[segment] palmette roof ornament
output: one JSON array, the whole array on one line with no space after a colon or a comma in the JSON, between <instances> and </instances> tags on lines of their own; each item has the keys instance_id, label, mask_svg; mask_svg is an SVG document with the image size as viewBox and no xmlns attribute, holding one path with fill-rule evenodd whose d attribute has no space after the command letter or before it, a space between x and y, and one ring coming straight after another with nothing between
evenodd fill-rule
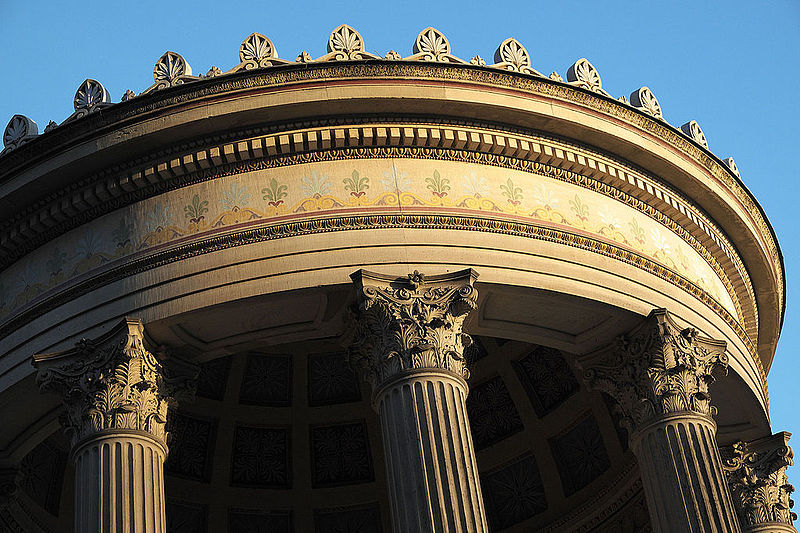
<instances>
[{"instance_id":1,"label":"palmette roof ornament","mask_svg":"<svg viewBox=\"0 0 800 533\"><path fill-rule=\"evenodd\" d=\"M38 135L38 126L34 121L23 115L14 115L7 125L3 135L4 150L0 154L14 149Z\"/></svg>"},{"instance_id":2,"label":"palmette roof ornament","mask_svg":"<svg viewBox=\"0 0 800 533\"><path fill-rule=\"evenodd\" d=\"M730 157L727 158L723 160L723 162L737 177L741 177L737 166L734 160L734 158Z\"/></svg>"},{"instance_id":3,"label":"palmette roof ornament","mask_svg":"<svg viewBox=\"0 0 800 533\"><path fill-rule=\"evenodd\" d=\"M531 61L530 56L526 48L518 41L512 38L508 38L500 44L494 55L495 64L491 67L515 71L533 75L542 76L542 74L534 70L531 66Z\"/></svg>"},{"instance_id":4,"label":"palmette roof ornament","mask_svg":"<svg viewBox=\"0 0 800 533\"><path fill-rule=\"evenodd\" d=\"M708 149L708 143L704 134L698 123L693 120L682 125L680 129L687 137ZM738 170L736 173L738 176Z\"/></svg>"},{"instance_id":5,"label":"palmette roof ornament","mask_svg":"<svg viewBox=\"0 0 800 533\"><path fill-rule=\"evenodd\" d=\"M405 59L438 62L464 63L466 62L452 55L450 44L446 37L440 32L434 28L429 27L419 32L412 49L413 55Z\"/></svg>"},{"instance_id":6,"label":"palmette roof ornament","mask_svg":"<svg viewBox=\"0 0 800 533\"><path fill-rule=\"evenodd\" d=\"M610 96L607 92L602 89L602 82L598 72L592 64L585 58L581 58L571 65L567 72L567 82L569 83L606 96Z\"/></svg>"},{"instance_id":7,"label":"palmette roof ornament","mask_svg":"<svg viewBox=\"0 0 800 533\"><path fill-rule=\"evenodd\" d=\"M648 87L641 87L641 88L631 93L629 102L634 107L656 118L663 119L663 117L660 104L652 92Z\"/></svg>"},{"instance_id":8,"label":"palmette roof ornament","mask_svg":"<svg viewBox=\"0 0 800 533\"><path fill-rule=\"evenodd\" d=\"M443 33L432 27L425 28L416 37L409 57L392 50L383 58L367 51L363 37L357 30L346 24L341 24L330 33L327 43L327 53L315 59L306 51L301 52L294 60L280 59L273 41L265 35L257 32L252 33L241 42L238 52L239 63L227 71L212 66L205 75L195 76L185 58L176 52L169 51L160 57L153 69L154 83L139 94L143 95L171 87L213 77L220 77L243 71L272 68L295 64L335 61L388 60L393 61L421 61L472 65L515 72L549 79L554 83L566 83L605 96L611 96L602 88L602 81L596 68L584 57L571 64L566 74L566 82L557 71L546 77L533 68L531 57L527 48L514 38L508 38L501 42L494 54L494 63L489 65L480 55L476 55L468 62L453 55L449 41ZM72 121L111 104L111 100L105 88L97 80L87 79L80 87L74 98L75 113L64 122ZM630 100L620 97L617 101L632 107L660 120L664 120L659 102L646 86L631 93ZM39 134L25 126L21 115L15 115L7 128L4 137L4 154ZM696 122L692 121L680 128L685 135L707 148L705 137ZM121 99L125 102L137 96L129 89ZM728 165L732 172L736 173L736 168ZM24 129L26 133L18 135Z\"/></svg>"},{"instance_id":9,"label":"palmette roof ornament","mask_svg":"<svg viewBox=\"0 0 800 533\"><path fill-rule=\"evenodd\" d=\"M352 310L352 328L345 341L351 366L372 384L374 391L397 375L416 370L445 370L465 380L470 376L462 351L473 342L462 330L463 323L469 313L477 307L477 292L473 285L478 274L470 268L459 272L427 277L416 270L404 279L360 270L351 275L356 288L357 303Z\"/></svg>"},{"instance_id":10,"label":"palmette roof ornament","mask_svg":"<svg viewBox=\"0 0 800 533\"><path fill-rule=\"evenodd\" d=\"M168 51L159 58L154 67L153 74L154 84L143 92L143 94L182 84L189 81L194 81L201 78L192 75L192 70L189 64L181 55L174 52Z\"/></svg>"},{"instance_id":11,"label":"palmette roof ornament","mask_svg":"<svg viewBox=\"0 0 800 533\"><path fill-rule=\"evenodd\" d=\"M337 60L350 60L373 59L379 59L379 56L366 52L363 38L356 30L346 24L342 24L333 30L329 38L327 46L328 55L320 59Z\"/></svg>"},{"instance_id":12,"label":"palmette roof ornament","mask_svg":"<svg viewBox=\"0 0 800 533\"><path fill-rule=\"evenodd\" d=\"M619 337L612 349L578 360L584 379L590 388L604 392L616 400L623 417L621 424L632 432L658 417L678 412L689 412L710 417L715 414L708 388L715 381L714 372L727 373L728 358L725 352L726 342L702 337L692 328L681 328L665 309L656 309L630 334Z\"/></svg>"},{"instance_id":13,"label":"palmette roof ornament","mask_svg":"<svg viewBox=\"0 0 800 533\"><path fill-rule=\"evenodd\" d=\"M92 79L86 79L78 88L73 99L74 113L64 121L67 122L72 121L109 106L112 105L110 94L102 84L96 80Z\"/></svg>"}]
</instances>

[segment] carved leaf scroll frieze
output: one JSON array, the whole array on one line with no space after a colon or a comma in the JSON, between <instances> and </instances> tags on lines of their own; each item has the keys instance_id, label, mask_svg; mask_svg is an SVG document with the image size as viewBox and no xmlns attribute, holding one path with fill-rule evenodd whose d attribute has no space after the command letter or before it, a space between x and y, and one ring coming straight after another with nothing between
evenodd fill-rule
<instances>
[{"instance_id":1,"label":"carved leaf scroll frieze","mask_svg":"<svg viewBox=\"0 0 800 533\"><path fill-rule=\"evenodd\" d=\"M614 347L604 354L577 361L590 388L607 393L615 399L622 412L621 424L631 432L659 416L684 411L709 416L714 414L708 386L715 381L713 374L717 371L727 372L728 357L725 353L725 342L701 337L694 328L680 328L666 310L658 309L653 311L643 323L631 333L618 338Z\"/></svg>"},{"instance_id":2,"label":"carved leaf scroll frieze","mask_svg":"<svg viewBox=\"0 0 800 533\"><path fill-rule=\"evenodd\" d=\"M189 372L179 376L168 377L160 360L144 346L144 333L141 321L127 318L106 335L94 340L81 339L73 349L60 353L34 356L34 364L38 370L37 381L42 391L59 393L66 409L62 421L74 444L87 436L106 430L116 429L145 431L165 443L167 412L182 388L191 387L190 383L196 376L196 369L185 366Z\"/></svg>"},{"instance_id":3,"label":"carved leaf scroll frieze","mask_svg":"<svg viewBox=\"0 0 800 533\"><path fill-rule=\"evenodd\" d=\"M791 524L798 517L790 510L794 503L790 496L794 489L787 479L786 468L793 465L793 451L788 445L789 433L783 432L748 443L740 441L727 448L722 448L723 466L739 519L742 526L760 526L771 523Z\"/></svg>"},{"instance_id":4,"label":"carved leaf scroll frieze","mask_svg":"<svg viewBox=\"0 0 800 533\"><path fill-rule=\"evenodd\" d=\"M348 349L349 362L376 389L386 380L406 370L419 369L445 369L467 380L469 374L463 353L464 347L472 343L471 338L461 331L466 315L477 307L477 292L473 286L478 273L468 270L428 278L416 271L404 279L359 270L351 276L357 289L357 304L353 311L354 325Z\"/></svg>"}]
</instances>

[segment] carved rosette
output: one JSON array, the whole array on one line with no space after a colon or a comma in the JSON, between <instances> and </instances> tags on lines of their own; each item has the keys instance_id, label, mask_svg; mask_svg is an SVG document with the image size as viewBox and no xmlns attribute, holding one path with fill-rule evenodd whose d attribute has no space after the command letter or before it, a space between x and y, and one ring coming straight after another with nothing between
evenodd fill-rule
<instances>
[{"instance_id":1,"label":"carved rosette","mask_svg":"<svg viewBox=\"0 0 800 533\"><path fill-rule=\"evenodd\" d=\"M723 466L741 525L745 528L763 526L767 524L785 524L792 526L797 516L791 510L794 503L790 497L795 488L787 481L786 468L793 465L793 453L788 444L790 433L782 432L769 437L748 443L740 441L727 448L722 449Z\"/></svg>"},{"instance_id":2,"label":"carved rosette","mask_svg":"<svg viewBox=\"0 0 800 533\"><path fill-rule=\"evenodd\" d=\"M464 348L472 343L471 338L462 332L462 325L469 312L477 308L477 292L473 286L477 274L472 268L450 274L427 277L416 271L404 279L360 270L351 275L357 290L357 305L353 308L354 324L348 348L349 363L377 390L389 379L406 371L418 369L437 369L446 370L466 380L469 374L463 354Z\"/></svg>"},{"instance_id":3,"label":"carved rosette","mask_svg":"<svg viewBox=\"0 0 800 533\"><path fill-rule=\"evenodd\" d=\"M632 432L657 417L683 411L711 417L714 413L708 388L715 379L713 375L715 371L727 372L728 359L725 353L726 342L700 337L694 328L680 328L665 309L657 309L633 332L619 338L613 348L598 355L587 357L579 362L589 387L607 393L617 401L623 416L621 423Z\"/></svg>"},{"instance_id":4,"label":"carved rosette","mask_svg":"<svg viewBox=\"0 0 800 533\"><path fill-rule=\"evenodd\" d=\"M188 374L181 378L167 378L161 362L144 345L143 326L140 320L126 318L109 333L98 339L79 341L73 349L58 354L34 355L34 366L38 369L37 381L42 391L59 393L66 408L61 422L71 437L73 446L85 438L107 430L133 430L146 432L161 442L166 443L167 412L177 393L194 377Z\"/></svg>"}]
</instances>

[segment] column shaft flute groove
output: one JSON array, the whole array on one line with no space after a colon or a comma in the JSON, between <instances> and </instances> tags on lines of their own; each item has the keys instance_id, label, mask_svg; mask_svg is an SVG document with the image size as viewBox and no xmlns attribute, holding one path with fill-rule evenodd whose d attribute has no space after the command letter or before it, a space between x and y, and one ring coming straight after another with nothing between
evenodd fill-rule
<instances>
[{"instance_id":1,"label":"column shaft flute groove","mask_svg":"<svg viewBox=\"0 0 800 533\"><path fill-rule=\"evenodd\" d=\"M390 481L390 499L403 505L393 504L393 522L395 531L422 531L465 532L486 531L482 498L476 473L477 466L466 422L465 384L458 378L442 372L425 372L411 379L402 381L381 391L379 413L387 451L387 468ZM418 480L414 480L413 472L419 472Z\"/></svg>"},{"instance_id":2,"label":"column shaft flute groove","mask_svg":"<svg viewBox=\"0 0 800 533\"><path fill-rule=\"evenodd\" d=\"M638 431L633 440L633 451L638 458L647 502L659 502L650 509L655 512L654 529L668 533L684 531L713 532L726 532L739 530L724 475L714 436L714 422L704 417L687 413L665 418L650 424Z\"/></svg>"}]
</instances>

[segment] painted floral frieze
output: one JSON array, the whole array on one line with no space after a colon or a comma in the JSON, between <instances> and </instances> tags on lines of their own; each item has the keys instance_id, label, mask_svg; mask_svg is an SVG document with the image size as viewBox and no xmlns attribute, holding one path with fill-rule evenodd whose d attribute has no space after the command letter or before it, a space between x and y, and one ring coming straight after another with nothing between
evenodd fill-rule
<instances>
[{"instance_id":1,"label":"painted floral frieze","mask_svg":"<svg viewBox=\"0 0 800 533\"><path fill-rule=\"evenodd\" d=\"M108 267L191 240L263 224L275 224L307 218L398 212L433 213L508 219L519 222L550 226L614 244L637 253L673 271L709 294L734 316L738 316L733 300L711 265L681 237L646 214L592 190L536 174L471 163L406 159L368 159L351 161L306 163L218 178L162 194L101 217L48 243L0 274L0 320L5 320L30 304L68 284L103 271Z\"/></svg>"}]
</instances>

